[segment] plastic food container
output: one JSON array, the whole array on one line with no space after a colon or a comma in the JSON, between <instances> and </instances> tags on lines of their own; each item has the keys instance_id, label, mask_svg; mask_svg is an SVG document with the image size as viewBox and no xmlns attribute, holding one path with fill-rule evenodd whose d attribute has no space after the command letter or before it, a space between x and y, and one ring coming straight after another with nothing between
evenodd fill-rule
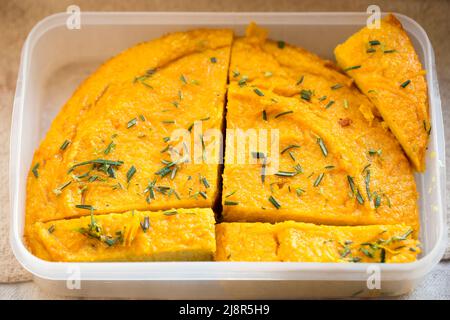
<instances>
[{"instance_id":1,"label":"plastic food container","mask_svg":"<svg viewBox=\"0 0 450 320\"><path fill-rule=\"evenodd\" d=\"M417 262L404 264L374 264L221 262L92 263L68 263L43 261L32 255L25 247L22 239L25 213L26 179L34 151L45 134L53 118L81 81L108 58L137 43L159 37L165 33L201 27L225 27L234 29L237 35L242 35L248 22L254 21L269 29L271 38L284 40L312 51L325 58L333 59L333 48L364 25L369 15L362 13L144 13L81 13L81 30L70 30L65 26L69 15L64 13L53 15L39 22L30 33L23 48L13 111L10 152L11 244L17 260L33 274L36 282L44 289L56 294L93 297L216 299L250 299L318 297L357 297L399 295L410 291L441 259L446 245L445 186L445 153L443 124L433 48L425 32L416 22L405 16L396 14L409 34L427 72L432 128L427 157L427 171L415 176L420 197L422 255Z\"/></svg>"}]
</instances>

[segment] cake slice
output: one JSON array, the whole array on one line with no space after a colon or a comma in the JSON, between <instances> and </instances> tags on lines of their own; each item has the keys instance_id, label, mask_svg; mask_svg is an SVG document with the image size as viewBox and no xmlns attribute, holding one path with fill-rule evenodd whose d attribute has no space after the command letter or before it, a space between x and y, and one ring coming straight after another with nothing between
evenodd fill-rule
<instances>
[{"instance_id":1,"label":"cake slice","mask_svg":"<svg viewBox=\"0 0 450 320\"><path fill-rule=\"evenodd\" d=\"M93 215L74 219L53 221L45 223L37 222L32 226L33 240L30 244L32 252L40 258L51 261L70 262L132 261L206 261L211 260L215 251L214 214L211 209L172 209L165 211L132 211L121 214Z\"/></svg>"},{"instance_id":2,"label":"cake slice","mask_svg":"<svg viewBox=\"0 0 450 320\"><path fill-rule=\"evenodd\" d=\"M425 155L428 138L431 128L428 109L427 87L424 70L409 37L399 21L391 14L381 20L380 28L375 29L364 28L335 48L335 54L338 65L352 78L363 93L367 95L379 111L389 127L400 143L411 162L417 171L423 172L425 168Z\"/></svg>"},{"instance_id":3,"label":"cake slice","mask_svg":"<svg viewBox=\"0 0 450 320\"><path fill-rule=\"evenodd\" d=\"M215 261L263 261L304 262L373 263L402 263L415 261L417 256L420 252L419 242L413 238L413 229L405 225L391 225L351 226L339 227L318 225L288 221L276 224L262 223L221 223L216 226L217 240L217 249L215 257Z\"/></svg>"}]
</instances>

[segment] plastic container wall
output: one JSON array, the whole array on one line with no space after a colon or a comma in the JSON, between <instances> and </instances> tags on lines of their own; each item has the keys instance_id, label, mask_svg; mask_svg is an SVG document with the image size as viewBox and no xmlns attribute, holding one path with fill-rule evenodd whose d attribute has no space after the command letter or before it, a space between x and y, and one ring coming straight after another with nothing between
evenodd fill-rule
<instances>
[{"instance_id":1,"label":"plastic container wall","mask_svg":"<svg viewBox=\"0 0 450 320\"><path fill-rule=\"evenodd\" d=\"M278 39L303 47L331 60L334 47L367 23L365 13L81 13L81 30L69 30L66 26L67 14L62 13L48 17L35 26L29 35L23 49L14 105L11 136L10 181L11 203L11 244L18 261L34 275L37 282L45 289L59 294L85 296L168 298L281 298L397 295L409 291L442 257L446 245L445 188L445 150L440 98L433 50L425 32L416 22L404 16L396 14L409 34L427 72L432 128L427 157L427 171L415 176L420 197L422 256L417 262L405 264L262 263L176 262L130 263L57 263L40 260L28 252L22 241L25 207L26 179L34 151L45 134L53 118L78 85L104 61L136 43L149 40L170 32L202 27L218 28L223 27L233 28L238 35L243 33L247 24L253 21L269 29L271 38ZM381 290L368 290L366 283L372 268L381 271ZM75 284L81 278L81 289Z\"/></svg>"}]
</instances>

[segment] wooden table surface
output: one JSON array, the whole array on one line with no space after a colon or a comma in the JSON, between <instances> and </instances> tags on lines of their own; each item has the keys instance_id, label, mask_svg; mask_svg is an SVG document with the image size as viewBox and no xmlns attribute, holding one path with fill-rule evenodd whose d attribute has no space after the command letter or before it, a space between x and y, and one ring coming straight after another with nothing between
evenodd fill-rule
<instances>
[{"instance_id":1,"label":"wooden table surface","mask_svg":"<svg viewBox=\"0 0 450 320\"><path fill-rule=\"evenodd\" d=\"M402 13L412 18L422 25L428 34L435 50L444 117L446 126L450 126L450 42L448 38L450 27L448 16L450 9L450 1L442 0L427 1L415 0L404 1L396 0L387 1L359 0L337 1L304 0L300 1L288 0L257 0L253 1L231 0L224 1L208 0L187 1L183 0L132 0L128 1L116 0L104 1L92 0L0 0L0 20L4 26L0 30L0 48L2 48L0 83L0 162L5 165L0 166L0 177L7 182L10 120L21 47L29 31L40 19L57 12L65 12L69 5L76 4L84 11L365 11L369 4L378 4L383 11L388 11ZM450 299L450 262L441 262L412 293L398 298L405 299ZM22 283L0 284L0 299L56 299L63 298L41 291L32 281ZM5 221L9 212L7 187L0 187L0 198L2 202L0 209L0 218ZM12 265L11 274L17 274L18 265ZM0 237L4 244L7 240L7 233ZM11 253L0 252L4 257ZM446 134L446 139L450 137L449 129ZM450 147L445 151L450 155ZM446 192L448 201L450 192ZM3 266L0 260L0 268Z\"/></svg>"}]
</instances>

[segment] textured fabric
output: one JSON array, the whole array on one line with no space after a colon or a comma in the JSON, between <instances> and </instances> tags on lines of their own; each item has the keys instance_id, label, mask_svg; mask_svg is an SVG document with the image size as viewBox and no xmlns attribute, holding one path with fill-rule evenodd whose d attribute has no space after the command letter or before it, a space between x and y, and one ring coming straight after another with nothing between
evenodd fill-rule
<instances>
[{"instance_id":1,"label":"textured fabric","mask_svg":"<svg viewBox=\"0 0 450 320\"><path fill-rule=\"evenodd\" d=\"M4 27L0 29L0 48L2 48L2 57L0 61L0 126L0 199L1 203L0 210L0 282L10 282L25 281L31 279L30 275L19 266L10 250L8 237L10 212L9 205L8 182L9 142L11 113L21 49L24 41L31 28L40 20L49 15L58 12L64 12L69 5L73 4L73 0L20 0L1 0L0 5L0 20ZM131 1L113 0L107 2L92 0L81 0L77 2L82 11L237 11L364 11L373 1L357 0L326 2L311 0L297 1L285 0L263 1L246 1L236 0L222 1L200 0L194 2L182 0L135 0ZM419 0L414 0L403 2L384 1L380 0L376 3L385 11L400 12L416 20L427 31L435 51L444 117L444 127L450 127L450 54L450 42L446 41L450 27L450 22L446 14L450 9L450 2L442 1L427 2ZM450 143L447 143L446 153L450 160ZM450 129L445 132L446 140L450 141ZM447 202L450 209L450 192L447 192ZM446 258L450 260L450 248L447 248ZM448 166L446 175L450 177L450 166ZM447 180L447 190L450 190L450 180ZM436 282L440 282L440 276L436 276Z\"/></svg>"}]
</instances>

